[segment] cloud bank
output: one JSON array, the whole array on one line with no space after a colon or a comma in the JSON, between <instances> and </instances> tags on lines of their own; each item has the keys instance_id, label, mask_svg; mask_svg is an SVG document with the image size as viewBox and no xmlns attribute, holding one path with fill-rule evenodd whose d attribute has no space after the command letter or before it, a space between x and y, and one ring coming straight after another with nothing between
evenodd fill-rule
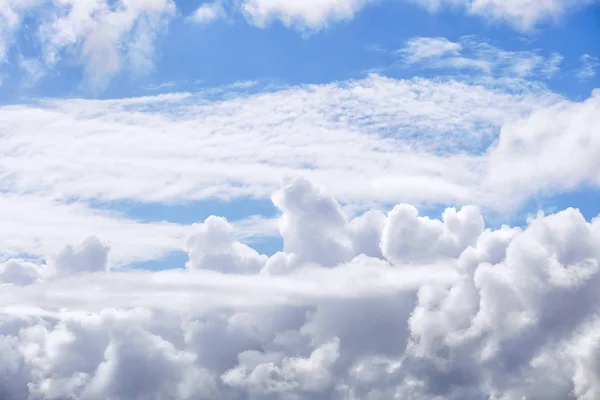
<instances>
[{"instance_id":1,"label":"cloud bank","mask_svg":"<svg viewBox=\"0 0 600 400\"><path fill-rule=\"evenodd\" d=\"M387 214L374 210L349 220L331 195L302 178L287 180L272 198L283 214L280 226L285 250L269 258L236 241L226 220L212 216L197 226L187 243L189 258L186 268L159 272L106 270L106 255L111 249L95 237L63 251L43 265L13 259L0 267L0 321L0 392L3 398L61 399L172 399L370 399L393 398L430 399L594 399L600 395L597 362L600 345L598 312L600 268L600 219L587 222L577 210L569 209L548 216L539 215L523 228L486 229L478 208L447 209L439 220L420 216L414 207L400 203Z\"/></svg>"},{"instance_id":2,"label":"cloud bank","mask_svg":"<svg viewBox=\"0 0 600 400\"><path fill-rule=\"evenodd\" d=\"M572 10L591 4L596 0L404 0L433 12L449 9L457 9L471 15L482 17L491 21L500 21L508 23L520 31L529 31L542 22L550 20L556 21ZM319 29L331 22L350 19L369 4L376 3L372 0L316 0L312 1L300 0L244 0L243 9L257 25L262 26L270 20L279 19L284 25L315 29Z\"/></svg>"}]
</instances>

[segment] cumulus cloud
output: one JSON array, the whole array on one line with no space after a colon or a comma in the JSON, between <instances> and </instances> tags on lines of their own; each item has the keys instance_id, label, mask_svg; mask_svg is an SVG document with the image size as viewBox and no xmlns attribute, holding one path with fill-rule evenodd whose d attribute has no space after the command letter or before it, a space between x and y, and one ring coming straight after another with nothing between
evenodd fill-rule
<instances>
[{"instance_id":1,"label":"cumulus cloud","mask_svg":"<svg viewBox=\"0 0 600 400\"><path fill-rule=\"evenodd\" d=\"M556 20L572 10L592 3L595 0L405 0L434 12L448 7L457 8L469 14L485 18L494 21L504 21L523 31L530 30L540 23L547 20ZM316 1L286 0L245 0L243 4L244 10L257 25L262 26L270 20L278 19L287 25L295 25L304 28L320 28L332 21L337 21L351 18L373 0L336 0Z\"/></svg>"},{"instance_id":2,"label":"cumulus cloud","mask_svg":"<svg viewBox=\"0 0 600 400\"><path fill-rule=\"evenodd\" d=\"M109 247L106 243L102 243L97 237L92 236L84 240L82 244L76 248L71 245L69 245L59 252L52 263L53 275L58 278L81 273L90 273L107 270L108 266L108 257Z\"/></svg>"},{"instance_id":3,"label":"cumulus cloud","mask_svg":"<svg viewBox=\"0 0 600 400\"><path fill-rule=\"evenodd\" d=\"M539 23L546 20L557 20L570 11L593 3L596 0L410 0L416 3L429 8L433 12L444 7L460 7L470 14L480 16L492 20L498 20L507 22L513 25L517 29L525 31L533 28Z\"/></svg>"},{"instance_id":4,"label":"cumulus cloud","mask_svg":"<svg viewBox=\"0 0 600 400\"><path fill-rule=\"evenodd\" d=\"M327 188L344 207L363 209L376 205L402 203L422 205L451 204L457 207L476 203L486 212L514 211L535 195L600 184L594 135L600 113L596 91L583 101L566 100L537 85L526 84L521 80L466 82L453 79L431 80L419 78L400 80L374 75L358 80L330 84L303 86L209 100L201 94L176 93L116 100L67 99L0 107L0 134L2 138L0 170L7 178L0 206L4 259L24 253L37 256L52 254L68 243L76 243L94 234L111 243L111 261L117 264L156 259L172 251L184 250L184 238L191 232L188 225L130 220L120 213L106 211L124 201L171 204L176 201L253 198L267 201L284 176L302 175ZM315 235L329 251L311 255L300 248L306 244L288 238L289 253L302 260L332 265L347 260L357 247L370 256L381 257L379 246L372 240L382 230L382 217L375 211L357 221L344 220L336 210L327 222L328 234ZM303 225L303 199L290 192L275 202L283 211L287 210L292 232L324 229L320 219ZM277 235L273 220L248 217L233 223L236 238ZM269 264L283 269L289 260L281 256ZM369 225L369 233L354 231L361 224ZM323 209L334 207L323 198Z\"/></svg>"},{"instance_id":5,"label":"cumulus cloud","mask_svg":"<svg viewBox=\"0 0 600 400\"><path fill-rule=\"evenodd\" d=\"M182 250L191 226L181 224L133 221L118 213L105 211L125 201L168 204L218 198L252 198L267 201L284 176L302 175L327 188L343 206L360 209L374 205L404 203L421 205L442 204L462 205L477 204L486 212L514 211L535 195L600 184L594 135L600 108L596 91L586 101L567 101L542 87L518 80L473 82L420 79L400 80L374 75L358 80L329 84L291 87L279 90L208 100L202 94L176 93L116 100L67 99L0 107L0 134L2 138L0 170L7 178L0 206L4 259L23 253L38 256L53 254L61 247L95 234L112 244L111 261L117 264L160 258L169 252ZM381 257L380 248L367 238L380 233L382 217L375 212L354 222L342 219L337 211L328 222L328 233L319 239L330 251L311 256L288 237L289 252L302 261L334 264L345 261L359 246L368 256ZM283 211L290 210L288 224L306 231L323 229L320 219L303 225L303 199L290 193L275 202ZM233 223L236 238L277 235L273 220L248 217ZM269 264L283 268L290 261L281 256ZM369 225L370 233L352 231L361 224ZM334 207L322 199L323 208Z\"/></svg>"},{"instance_id":6,"label":"cumulus cloud","mask_svg":"<svg viewBox=\"0 0 600 400\"><path fill-rule=\"evenodd\" d=\"M266 262L267 257L259 254L253 249L237 240L232 225L223 218L211 216L203 223L195 226L193 235L187 239L187 251L189 256L188 269L213 269L226 273L257 273Z\"/></svg>"},{"instance_id":7,"label":"cumulus cloud","mask_svg":"<svg viewBox=\"0 0 600 400\"><path fill-rule=\"evenodd\" d=\"M569 209L547 216L540 214L525 227L486 229L476 208L448 209L440 221L419 216L411 206L399 205L386 214L374 209L355 219L344 215L333 197L304 179L287 179L274 198L284 215L280 226L286 247L300 255L299 261L283 275L263 271L271 260L262 255L262 270L231 269L232 260L240 261L240 250L224 219L213 217L198 225L190 240L190 264L198 267L159 272L139 271L106 271L102 259L108 250L96 239L88 239L78 248L68 248L58 255L69 274L61 279L31 278L30 272L44 267L15 260L1 268L4 285L0 294L0 392L5 398L74 399L112 398L117 399L168 398L195 399L371 399L392 398L431 399L497 398L594 399L600 391L596 368L599 342L597 309L600 272L600 218L587 222L577 210ZM365 240L364 246L344 245L344 260L332 267L318 239L331 235L350 238L348 242ZM295 219L301 214L309 221L321 221L313 231ZM365 255L359 248L370 249L377 241L381 254Z\"/></svg>"},{"instance_id":8,"label":"cumulus cloud","mask_svg":"<svg viewBox=\"0 0 600 400\"><path fill-rule=\"evenodd\" d=\"M42 279L38 266L33 263L21 260L12 259L0 265L0 283L19 285L30 285Z\"/></svg>"}]
</instances>

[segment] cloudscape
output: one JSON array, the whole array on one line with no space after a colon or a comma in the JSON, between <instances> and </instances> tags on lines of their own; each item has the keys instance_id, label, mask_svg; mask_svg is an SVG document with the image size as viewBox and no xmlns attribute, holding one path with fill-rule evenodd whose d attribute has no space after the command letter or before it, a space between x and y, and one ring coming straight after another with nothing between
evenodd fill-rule
<instances>
[{"instance_id":1,"label":"cloudscape","mask_svg":"<svg viewBox=\"0 0 600 400\"><path fill-rule=\"evenodd\" d=\"M596 400L600 394L600 2L587 0L0 0L0 400L389 400Z\"/></svg>"}]
</instances>

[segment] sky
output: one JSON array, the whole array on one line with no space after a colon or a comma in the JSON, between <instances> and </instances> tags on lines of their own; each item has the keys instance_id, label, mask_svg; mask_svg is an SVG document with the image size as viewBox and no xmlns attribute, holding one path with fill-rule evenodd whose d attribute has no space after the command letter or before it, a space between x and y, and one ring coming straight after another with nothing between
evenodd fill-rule
<instances>
[{"instance_id":1,"label":"sky","mask_svg":"<svg viewBox=\"0 0 600 400\"><path fill-rule=\"evenodd\" d=\"M600 285L600 157L600 2L589 0L0 0L0 354L0 398L29 399L472 399L595 399L600 397Z\"/></svg>"}]
</instances>

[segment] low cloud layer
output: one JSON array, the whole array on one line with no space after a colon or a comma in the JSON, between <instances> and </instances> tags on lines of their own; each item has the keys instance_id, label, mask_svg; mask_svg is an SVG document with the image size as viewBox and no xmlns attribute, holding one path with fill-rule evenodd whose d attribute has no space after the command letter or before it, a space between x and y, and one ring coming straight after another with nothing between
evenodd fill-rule
<instances>
[{"instance_id":1,"label":"low cloud layer","mask_svg":"<svg viewBox=\"0 0 600 400\"><path fill-rule=\"evenodd\" d=\"M189 260L186 267L162 272L107 270L106 258L111 248L95 237L67 249L40 265L22 260L10 260L0 266L0 354L0 398L62 399L394 399L594 399L600 396L598 361L600 342L597 306L599 299L600 221L587 222L574 208L532 219L526 227L487 229L477 208L447 209L440 220L419 215L416 208L402 203L386 214L375 209L350 220L332 196L304 179L289 179L272 198L283 214L279 230L284 240L284 250L268 258L237 241L227 220L212 216L195 227L187 242Z\"/></svg>"}]
</instances>

